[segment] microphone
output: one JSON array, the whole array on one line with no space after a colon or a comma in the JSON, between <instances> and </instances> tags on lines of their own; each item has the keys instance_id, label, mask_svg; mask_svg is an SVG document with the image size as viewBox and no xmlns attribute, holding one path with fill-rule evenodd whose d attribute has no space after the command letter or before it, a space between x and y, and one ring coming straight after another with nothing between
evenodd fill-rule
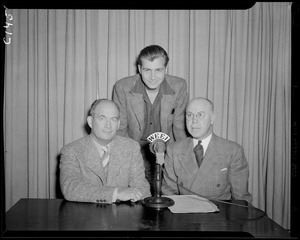
<instances>
[{"instance_id":1,"label":"microphone","mask_svg":"<svg viewBox=\"0 0 300 240\"><path fill-rule=\"evenodd\" d=\"M174 205L174 201L172 199L165 197L161 197L161 191L162 181L163 177L162 166L164 163L164 158L166 147L166 143L170 138L168 135L162 132L155 132L147 137L147 139L150 144L150 151L156 155L155 179L154 189L155 191L154 197L149 197L144 199L143 201L144 205L150 207L158 209L165 208Z\"/></svg>"},{"instance_id":2,"label":"microphone","mask_svg":"<svg viewBox=\"0 0 300 240\"><path fill-rule=\"evenodd\" d=\"M166 149L165 142L164 142L160 139L158 139L151 143L150 144L150 151L156 155L156 163L160 165L162 165L164 162L164 154Z\"/></svg>"}]
</instances>

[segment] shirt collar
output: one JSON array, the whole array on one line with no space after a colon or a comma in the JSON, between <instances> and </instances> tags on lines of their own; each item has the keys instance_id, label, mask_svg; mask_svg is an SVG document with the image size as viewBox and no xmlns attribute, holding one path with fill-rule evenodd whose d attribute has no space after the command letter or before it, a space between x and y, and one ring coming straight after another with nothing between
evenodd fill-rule
<instances>
[{"instance_id":1,"label":"shirt collar","mask_svg":"<svg viewBox=\"0 0 300 240\"><path fill-rule=\"evenodd\" d=\"M99 155L102 155L103 150L104 152L103 148L106 147L100 144L92 137L92 139L96 147L100 154L101 151L101 154ZM110 152L110 148L111 142L110 143L106 145L106 146L108 150L108 152Z\"/></svg>"},{"instance_id":2,"label":"shirt collar","mask_svg":"<svg viewBox=\"0 0 300 240\"><path fill-rule=\"evenodd\" d=\"M202 141L201 145L203 146L204 153L204 155L206 151L209 143L211 139L212 135L212 133L210 134L204 139L202 139ZM198 143L199 139L197 139L193 138L193 140L194 148Z\"/></svg>"},{"instance_id":3,"label":"shirt collar","mask_svg":"<svg viewBox=\"0 0 300 240\"><path fill-rule=\"evenodd\" d=\"M131 90L132 93L135 93L144 94L145 89L144 82L143 84L142 80L140 76L139 78L132 89Z\"/></svg>"}]
</instances>

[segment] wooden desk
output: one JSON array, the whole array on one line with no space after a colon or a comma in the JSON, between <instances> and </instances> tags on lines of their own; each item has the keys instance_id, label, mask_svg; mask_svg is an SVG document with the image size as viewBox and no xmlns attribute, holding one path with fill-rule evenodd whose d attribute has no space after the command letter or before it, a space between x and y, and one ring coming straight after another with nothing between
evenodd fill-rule
<instances>
[{"instance_id":1,"label":"wooden desk","mask_svg":"<svg viewBox=\"0 0 300 240\"><path fill-rule=\"evenodd\" d=\"M45 236L49 237L66 236L80 237L101 236L150 236L185 237L239 237L286 238L290 237L289 232L284 229L261 212L253 208L245 208L216 202L220 212L209 213L173 214L168 208L160 210L145 207L140 203L132 203L128 202L108 205L103 205L91 203L68 202L62 199L20 199L6 214L6 230L3 236L12 237L40 237Z\"/></svg>"}]
</instances>

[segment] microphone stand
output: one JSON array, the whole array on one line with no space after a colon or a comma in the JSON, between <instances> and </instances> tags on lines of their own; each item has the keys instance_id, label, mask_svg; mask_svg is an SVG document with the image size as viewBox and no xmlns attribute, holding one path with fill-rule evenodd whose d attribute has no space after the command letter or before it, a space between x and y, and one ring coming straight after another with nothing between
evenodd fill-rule
<instances>
[{"instance_id":1,"label":"microphone stand","mask_svg":"<svg viewBox=\"0 0 300 240\"><path fill-rule=\"evenodd\" d=\"M143 200L144 205L148 207L156 208L157 209L166 208L171 206L174 205L174 201L171 199L166 197L162 197L161 194L162 181L163 177L162 166L164 159L164 152L158 152L155 150L155 146L154 145L154 150L156 157L155 173L154 186L154 197L148 197Z\"/></svg>"}]
</instances>

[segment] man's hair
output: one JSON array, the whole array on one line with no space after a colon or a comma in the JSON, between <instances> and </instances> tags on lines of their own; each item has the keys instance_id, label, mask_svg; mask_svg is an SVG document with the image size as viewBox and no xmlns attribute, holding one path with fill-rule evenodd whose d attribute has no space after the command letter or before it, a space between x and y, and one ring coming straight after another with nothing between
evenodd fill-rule
<instances>
[{"instance_id":1,"label":"man's hair","mask_svg":"<svg viewBox=\"0 0 300 240\"><path fill-rule=\"evenodd\" d=\"M213 114L214 112L214 103L210 100L207 98L202 97L199 97L195 98L191 100L190 101L187 106L188 107L191 102L197 100L205 101L206 102L210 105L210 109Z\"/></svg>"},{"instance_id":2,"label":"man's hair","mask_svg":"<svg viewBox=\"0 0 300 240\"><path fill-rule=\"evenodd\" d=\"M207 98L202 98L205 100L209 103L211 111L212 111L213 114L214 112L214 103L210 100Z\"/></svg>"},{"instance_id":3,"label":"man's hair","mask_svg":"<svg viewBox=\"0 0 300 240\"><path fill-rule=\"evenodd\" d=\"M168 63L169 59L167 52L161 47L157 45L150 45L141 50L141 51L137 59L137 61L138 65L142 66L142 59L146 59L150 61L152 61L159 57L163 57L165 60L164 66L166 67Z\"/></svg>"},{"instance_id":4,"label":"man's hair","mask_svg":"<svg viewBox=\"0 0 300 240\"><path fill-rule=\"evenodd\" d=\"M101 102L105 101L113 103L117 108L119 113L120 111L119 107L114 101L104 98L100 99L96 99L91 105L91 107L89 111L88 116L92 116L95 112L95 109L97 105Z\"/></svg>"}]
</instances>

